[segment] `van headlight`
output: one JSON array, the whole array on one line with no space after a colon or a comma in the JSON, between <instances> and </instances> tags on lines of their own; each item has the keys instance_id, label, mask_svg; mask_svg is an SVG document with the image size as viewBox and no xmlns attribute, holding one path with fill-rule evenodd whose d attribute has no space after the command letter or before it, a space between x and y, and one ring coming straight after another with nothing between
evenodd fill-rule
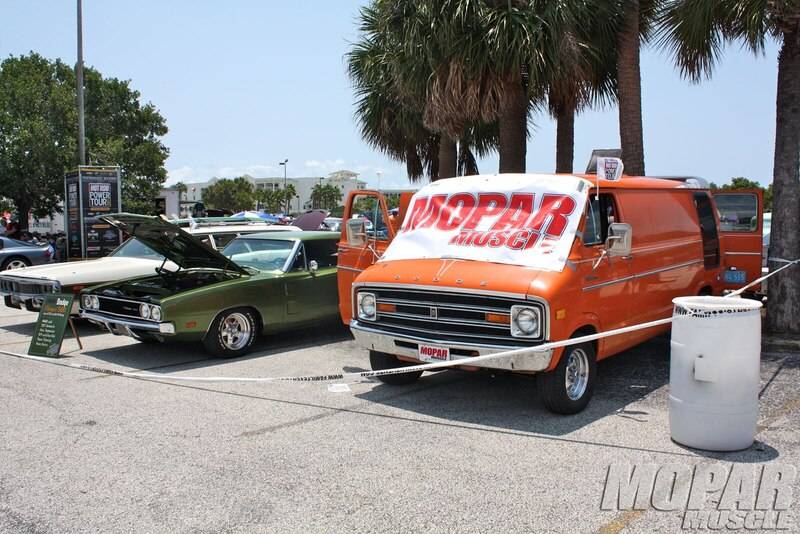
<instances>
[{"instance_id":1,"label":"van headlight","mask_svg":"<svg viewBox=\"0 0 800 534\"><path fill-rule=\"evenodd\" d=\"M511 306L511 323L510 327L512 337L534 338L539 337L541 332L541 311L537 308L520 305Z\"/></svg>"},{"instance_id":2,"label":"van headlight","mask_svg":"<svg viewBox=\"0 0 800 534\"><path fill-rule=\"evenodd\" d=\"M358 318L365 320L372 321L376 319L376 301L374 293L360 292L357 295L357 306Z\"/></svg>"}]
</instances>

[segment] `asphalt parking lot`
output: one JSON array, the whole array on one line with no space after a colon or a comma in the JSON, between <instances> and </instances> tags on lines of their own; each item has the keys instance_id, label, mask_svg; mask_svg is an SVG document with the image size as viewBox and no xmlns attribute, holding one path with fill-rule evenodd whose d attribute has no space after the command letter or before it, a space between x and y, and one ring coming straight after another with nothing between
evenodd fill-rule
<instances>
[{"instance_id":1,"label":"asphalt parking lot","mask_svg":"<svg viewBox=\"0 0 800 534\"><path fill-rule=\"evenodd\" d=\"M67 532L553 532L680 532L683 510L604 511L600 506L609 464L783 464L800 465L800 353L765 352L762 357L761 413L756 444L737 453L710 453L681 447L669 439L667 396L670 339L662 337L600 364L595 397L583 413L569 417L551 415L537 402L535 382L527 377L451 371L429 374L413 386L397 388L370 381L349 384L350 392L334 393L321 383L175 383L108 376L0 355L0 531L34 533ZM234 360L208 360L199 345L145 345L81 324L83 351L68 336L63 345L66 360L121 370L144 370L165 375L226 376L276 376L332 373L369 368L367 353L355 346L345 328L332 325L261 340L254 355ZM0 349L26 353L36 315L0 306ZM795 525L800 524L795 503L790 509ZM794 482L794 496L800 496L800 483Z\"/></svg>"}]
</instances>

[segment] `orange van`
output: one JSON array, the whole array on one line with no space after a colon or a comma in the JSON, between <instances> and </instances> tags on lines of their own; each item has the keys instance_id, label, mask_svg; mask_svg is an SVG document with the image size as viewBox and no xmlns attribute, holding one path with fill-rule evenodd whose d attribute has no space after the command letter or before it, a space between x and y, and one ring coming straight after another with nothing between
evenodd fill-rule
<instances>
[{"instance_id":1,"label":"orange van","mask_svg":"<svg viewBox=\"0 0 800 534\"><path fill-rule=\"evenodd\" d=\"M614 182L591 175L497 175L439 180L415 193L399 195L399 214L391 217L386 195L373 191L354 191L348 199L339 250L340 313L360 346L369 350L372 369L379 370L444 360L458 360L466 370L485 368L536 374L541 401L553 412L569 414L583 410L593 394L597 361L625 350L667 330L667 325L546 352L534 352L470 365L471 357L576 337L669 317L674 296L716 294L742 286L760 275L762 200L759 192L725 191L728 212L721 215L710 191L698 180L664 179L625 176ZM421 372L380 376L386 384L403 385L416 381Z\"/></svg>"}]
</instances>

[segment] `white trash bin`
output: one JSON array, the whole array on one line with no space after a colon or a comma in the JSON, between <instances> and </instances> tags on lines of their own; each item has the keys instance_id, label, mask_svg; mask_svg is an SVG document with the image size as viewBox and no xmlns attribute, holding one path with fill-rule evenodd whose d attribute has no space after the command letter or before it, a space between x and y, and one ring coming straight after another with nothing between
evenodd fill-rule
<instances>
[{"instance_id":1,"label":"white trash bin","mask_svg":"<svg viewBox=\"0 0 800 534\"><path fill-rule=\"evenodd\" d=\"M671 437L674 441L695 448L714 451L734 451L748 448L754 441L758 416L758 397L760 381L761 325L760 302L738 298L727 298L710 296L679 297L673 300L674 310L672 327L669 401Z\"/></svg>"}]
</instances>

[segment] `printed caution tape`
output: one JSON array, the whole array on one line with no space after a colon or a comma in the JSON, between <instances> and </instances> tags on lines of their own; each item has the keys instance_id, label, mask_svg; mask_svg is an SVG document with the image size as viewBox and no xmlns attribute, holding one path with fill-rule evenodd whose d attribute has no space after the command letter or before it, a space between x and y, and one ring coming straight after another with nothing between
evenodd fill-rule
<instances>
[{"instance_id":1,"label":"printed caution tape","mask_svg":"<svg viewBox=\"0 0 800 534\"><path fill-rule=\"evenodd\" d=\"M157 381L263 383L278 382L325 382L369 378L420 371L431 371L464 365L471 365L502 358L551 350L593 341L600 339L664 325L672 323L673 317L667 318L629 326L589 335L581 336L560 341L549 342L533 347L527 347L462 359L429 363L390 369L344 373L317 375L274 377L209 377L166 375L139 372L121 371L49 358L16 353L0 349L0 354L27 360L36 361L53 365L113 376ZM733 297L787 268L800 262L799 259L786 262L784 266L754 281L740 289L725 296Z\"/></svg>"}]
</instances>

